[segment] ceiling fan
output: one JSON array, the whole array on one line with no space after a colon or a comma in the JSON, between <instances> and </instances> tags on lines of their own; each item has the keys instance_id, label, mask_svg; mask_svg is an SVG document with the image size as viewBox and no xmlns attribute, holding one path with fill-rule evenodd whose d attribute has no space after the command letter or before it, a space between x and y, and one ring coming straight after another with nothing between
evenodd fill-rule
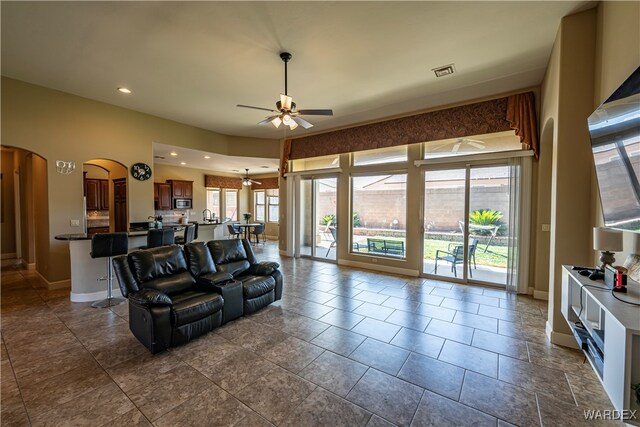
<instances>
[{"instance_id":1,"label":"ceiling fan","mask_svg":"<svg viewBox=\"0 0 640 427\"><path fill-rule=\"evenodd\" d=\"M291 60L292 56L289 52L283 52L279 55L285 65L285 93L280 95L280 101L276 102L276 109L265 108L239 104L238 103L237 107L268 111L276 114L268 117L258 123L263 124L270 123L277 128L283 124L293 130L300 125L306 129L310 129L313 125L301 117L301 115L311 115L332 116L334 112L330 109L309 109L297 110L296 105L293 101L292 97L288 96L287 67L288 62Z\"/></svg>"},{"instance_id":2,"label":"ceiling fan","mask_svg":"<svg viewBox=\"0 0 640 427\"><path fill-rule=\"evenodd\" d=\"M253 182L254 183L260 185L261 185L261 182L260 182L250 179L248 172L249 170L250 169L246 168L246 176L242 178L242 185L247 186L251 186Z\"/></svg>"},{"instance_id":3,"label":"ceiling fan","mask_svg":"<svg viewBox=\"0 0 640 427\"><path fill-rule=\"evenodd\" d=\"M451 146L451 153L457 153L463 145L471 146L479 150L484 150L485 148L484 142L479 140L474 140L466 138L459 138L454 141L449 141L433 149L433 151L440 151L440 149L444 147Z\"/></svg>"}]
</instances>

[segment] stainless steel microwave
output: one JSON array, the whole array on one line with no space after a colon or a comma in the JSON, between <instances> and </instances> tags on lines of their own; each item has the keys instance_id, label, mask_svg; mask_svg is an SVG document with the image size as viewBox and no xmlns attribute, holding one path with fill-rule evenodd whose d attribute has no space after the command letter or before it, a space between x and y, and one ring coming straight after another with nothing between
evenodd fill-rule
<instances>
[{"instance_id":1,"label":"stainless steel microwave","mask_svg":"<svg viewBox=\"0 0 640 427\"><path fill-rule=\"evenodd\" d=\"M192 207L192 199L174 199L174 208L177 209L191 209Z\"/></svg>"}]
</instances>

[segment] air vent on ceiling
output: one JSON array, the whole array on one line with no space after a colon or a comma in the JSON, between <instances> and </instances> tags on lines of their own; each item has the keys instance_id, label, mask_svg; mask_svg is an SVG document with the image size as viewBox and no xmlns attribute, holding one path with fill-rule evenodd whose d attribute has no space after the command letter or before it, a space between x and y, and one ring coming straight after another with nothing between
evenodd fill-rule
<instances>
[{"instance_id":1,"label":"air vent on ceiling","mask_svg":"<svg viewBox=\"0 0 640 427\"><path fill-rule=\"evenodd\" d=\"M437 77L441 77L453 74L455 70L454 64L450 64L432 69Z\"/></svg>"},{"instance_id":2,"label":"air vent on ceiling","mask_svg":"<svg viewBox=\"0 0 640 427\"><path fill-rule=\"evenodd\" d=\"M264 169L268 169L269 167L270 166L262 165L263 166L259 166Z\"/></svg>"},{"instance_id":3,"label":"air vent on ceiling","mask_svg":"<svg viewBox=\"0 0 640 427\"><path fill-rule=\"evenodd\" d=\"M165 158L164 156L154 155L154 158L157 159L165 159Z\"/></svg>"}]
</instances>

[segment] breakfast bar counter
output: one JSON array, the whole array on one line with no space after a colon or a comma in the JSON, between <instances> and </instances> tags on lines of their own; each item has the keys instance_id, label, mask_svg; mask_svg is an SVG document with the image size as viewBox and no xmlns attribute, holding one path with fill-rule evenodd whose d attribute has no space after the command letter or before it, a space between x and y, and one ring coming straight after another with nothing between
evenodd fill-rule
<instances>
[{"instance_id":1,"label":"breakfast bar counter","mask_svg":"<svg viewBox=\"0 0 640 427\"><path fill-rule=\"evenodd\" d=\"M107 275L107 262L105 258L91 258L91 236L84 233L58 234L54 239L69 242L71 273L71 286L70 301L75 302L87 302L100 300L106 298L106 281L96 280ZM201 223L199 227L197 241L204 241L215 240L224 238L223 229L220 224L210 223ZM147 245L148 230L137 230L128 232L129 238L128 247L130 252ZM113 287L113 296L122 296L116 281ZM184 225L176 225L164 228L173 228L178 234L184 229Z\"/></svg>"}]
</instances>

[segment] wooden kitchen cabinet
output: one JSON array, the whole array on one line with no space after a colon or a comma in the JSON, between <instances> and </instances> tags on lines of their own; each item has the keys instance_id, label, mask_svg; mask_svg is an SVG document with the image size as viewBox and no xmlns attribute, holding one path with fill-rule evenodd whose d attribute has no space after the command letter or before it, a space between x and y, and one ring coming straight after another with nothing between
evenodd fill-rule
<instances>
[{"instance_id":1,"label":"wooden kitchen cabinet","mask_svg":"<svg viewBox=\"0 0 640 427\"><path fill-rule=\"evenodd\" d=\"M193 197L193 181L175 180L167 180L171 187L172 199L179 199L183 198L190 199Z\"/></svg>"},{"instance_id":2,"label":"wooden kitchen cabinet","mask_svg":"<svg viewBox=\"0 0 640 427\"><path fill-rule=\"evenodd\" d=\"M100 180L99 185L100 185L100 189L99 193L100 197L100 210L109 210L109 204L110 206L109 199L110 201L109 185L109 181L107 180Z\"/></svg>"},{"instance_id":3,"label":"wooden kitchen cabinet","mask_svg":"<svg viewBox=\"0 0 640 427\"><path fill-rule=\"evenodd\" d=\"M109 181L100 179L84 179L84 192L86 199L86 210L109 210Z\"/></svg>"},{"instance_id":4,"label":"wooden kitchen cabinet","mask_svg":"<svg viewBox=\"0 0 640 427\"><path fill-rule=\"evenodd\" d=\"M100 185L99 180L95 179L85 179L84 186L85 187L86 207L87 210L99 210L100 202L100 194L99 196L100 189Z\"/></svg>"},{"instance_id":5,"label":"wooden kitchen cabinet","mask_svg":"<svg viewBox=\"0 0 640 427\"><path fill-rule=\"evenodd\" d=\"M172 188L170 184L160 183L154 183L154 191L155 206L157 210L172 210ZM158 197L155 197L156 193Z\"/></svg>"}]
</instances>

